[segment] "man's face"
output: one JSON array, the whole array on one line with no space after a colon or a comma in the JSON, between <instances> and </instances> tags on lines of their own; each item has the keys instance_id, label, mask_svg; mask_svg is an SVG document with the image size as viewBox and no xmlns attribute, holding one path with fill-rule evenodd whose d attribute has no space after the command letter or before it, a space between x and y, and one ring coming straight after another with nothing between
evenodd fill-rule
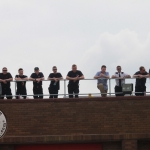
<instances>
[{"instance_id":1,"label":"man's face","mask_svg":"<svg viewBox=\"0 0 150 150\"><path fill-rule=\"evenodd\" d=\"M57 68L53 68L53 72L56 73L57 73Z\"/></svg>"},{"instance_id":2,"label":"man's face","mask_svg":"<svg viewBox=\"0 0 150 150\"><path fill-rule=\"evenodd\" d=\"M73 72L76 72L77 68L77 66L73 66L72 69Z\"/></svg>"},{"instance_id":3,"label":"man's face","mask_svg":"<svg viewBox=\"0 0 150 150\"><path fill-rule=\"evenodd\" d=\"M142 68L140 72L143 73L145 73L145 68Z\"/></svg>"},{"instance_id":4,"label":"man's face","mask_svg":"<svg viewBox=\"0 0 150 150\"><path fill-rule=\"evenodd\" d=\"M3 68L2 72L4 73L2 74L7 74L7 68Z\"/></svg>"},{"instance_id":5,"label":"man's face","mask_svg":"<svg viewBox=\"0 0 150 150\"><path fill-rule=\"evenodd\" d=\"M121 72L121 67L117 67L117 71L120 72Z\"/></svg>"},{"instance_id":6,"label":"man's face","mask_svg":"<svg viewBox=\"0 0 150 150\"><path fill-rule=\"evenodd\" d=\"M104 68L103 66L101 69L102 72L105 72L106 70L105 66Z\"/></svg>"},{"instance_id":7,"label":"man's face","mask_svg":"<svg viewBox=\"0 0 150 150\"><path fill-rule=\"evenodd\" d=\"M33 71L37 74L39 74L39 70L37 70Z\"/></svg>"},{"instance_id":8,"label":"man's face","mask_svg":"<svg viewBox=\"0 0 150 150\"><path fill-rule=\"evenodd\" d=\"M23 70L19 70L19 75L23 75Z\"/></svg>"}]
</instances>

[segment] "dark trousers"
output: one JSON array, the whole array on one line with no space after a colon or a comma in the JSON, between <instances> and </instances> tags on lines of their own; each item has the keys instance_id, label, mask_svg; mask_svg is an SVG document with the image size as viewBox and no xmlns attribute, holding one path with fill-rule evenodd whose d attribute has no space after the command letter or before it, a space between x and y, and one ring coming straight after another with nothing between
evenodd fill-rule
<instances>
[{"instance_id":1,"label":"dark trousers","mask_svg":"<svg viewBox=\"0 0 150 150\"><path fill-rule=\"evenodd\" d=\"M40 98L43 99L43 90L42 86L34 86L33 89L34 97L33 95L34 99Z\"/></svg>"},{"instance_id":2,"label":"dark trousers","mask_svg":"<svg viewBox=\"0 0 150 150\"><path fill-rule=\"evenodd\" d=\"M75 94L75 98L78 98L79 90L79 86L75 87L71 86L68 85L68 90L69 98L73 98ZM71 95L70 96L70 94L71 94ZM73 96L73 94L74 94L74 95Z\"/></svg>"},{"instance_id":3,"label":"dark trousers","mask_svg":"<svg viewBox=\"0 0 150 150\"><path fill-rule=\"evenodd\" d=\"M50 96L49 98L58 98L58 90L56 89L54 89L48 88ZM57 95L53 95L56 94L57 94Z\"/></svg>"},{"instance_id":4,"label":"dark trousers","mask_svg":"<svg viewBox=\"0 0 150 150\"><path fill-rule=\"evenodd\" d=\"M143 86L135 86L135 94L137 96L144 96L144 92L146 92L146 86L141 87ZM137 92L142 92L140 93L136 93Z\"/></svg>"},{"instance_id":5,"label":"dark trousers","mask_svg":"<svg viewBox=\"0 0 150 150\"><path fill-rule=\"evenodd\" d=\"M115 95L118 96L124 96L124 94L122 93L118 93L121 92L122 92L122 87L120 86L115 86Z\"/></svg>"},{"instance_id":6,"label":"dark trousers","mask_svg":"<svg viewBox=\"0 0 150 150\"><path fill-rule=\"evenodd\" d=\"M26 88L19 88L18 90L17 88L16 95L27 95ZM19 96L16 96L16 99L19 99ZM26 96L21 96L25 99L26 99Z\"/></svg>"},{"instance_id":7,"label":"dark trousers","mask_svg":"<svg viewBox=\"0 0 150 150\"><path fill-rule=\"evenodd\" d=\"M0 99L4 99L5 96L5 94L7 99L12 99L12 95L10 87L5 87L7 88L2 88L2 94L0 98Z\"/></svg>"}]
</instances>

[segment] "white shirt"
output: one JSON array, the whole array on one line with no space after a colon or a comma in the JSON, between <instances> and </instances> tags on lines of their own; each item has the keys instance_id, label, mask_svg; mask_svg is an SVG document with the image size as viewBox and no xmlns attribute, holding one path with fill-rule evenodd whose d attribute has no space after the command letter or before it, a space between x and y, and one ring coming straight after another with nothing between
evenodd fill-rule
<instances>
[{"instance_id":1,"label":"white shirt","mask_svg":"<svg viewBox=\"0 0 150 150\"><path fill-rule=\"evenodd\" d=\"M120 72L120 78L123 78L129 74L123 73L125 72ZM119 72L115 72L114 76L118 78L119 78ZM121 79L121 87L124 83L125 85L125 79ZM115 79L116 81L116 86L119 86L119 79Z\"/></svg>"}]
</instances>

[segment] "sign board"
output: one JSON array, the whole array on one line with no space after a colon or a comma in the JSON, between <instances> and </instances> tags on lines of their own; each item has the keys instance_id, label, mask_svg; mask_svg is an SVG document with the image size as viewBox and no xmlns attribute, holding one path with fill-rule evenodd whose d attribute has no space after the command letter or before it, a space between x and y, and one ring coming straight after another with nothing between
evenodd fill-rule
<instances>
[{"instance_id":1,"label":"sign board","mask_svg":"<svg viewBox=\"0 0 150 150\"><path fill-rule=\"evenodd\" d=\"M0 137L1 139L4 135L6 131L7 127L7 123L6 118L2 111L0 111Z\"/></svg>"}]
</instances>

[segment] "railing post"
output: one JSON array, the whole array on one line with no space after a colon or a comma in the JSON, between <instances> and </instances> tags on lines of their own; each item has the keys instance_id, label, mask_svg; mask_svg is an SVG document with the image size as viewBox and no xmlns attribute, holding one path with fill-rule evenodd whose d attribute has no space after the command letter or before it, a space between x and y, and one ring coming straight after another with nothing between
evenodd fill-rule
<instances>
[{"instance_id":1,"label":"railing post","mask_svg":"<svg viewBox=\"0 0 150 150\"><path fill-rule=\"evenodd\" d=\"M109 94L111 97L111 79L109 77Z\"/></svg>"},{"instance_id":2,"label":"railing post","mask_svg":"<svg viewBox=\"0 0 150 150\"><path fill-rule=\"evenodd\" d=\"M66 79L64 79L64 98L66 98Z\"/></svg>"},{"instance_id":3,"label":"railing post","mask_svg":"<svg viewBox=\"0 0 150 150\"><path fill-rule=\"evenodd\" d=\"M16 95L16 80L15 82L15 97Z\"/></svg>"}]
</instances>

